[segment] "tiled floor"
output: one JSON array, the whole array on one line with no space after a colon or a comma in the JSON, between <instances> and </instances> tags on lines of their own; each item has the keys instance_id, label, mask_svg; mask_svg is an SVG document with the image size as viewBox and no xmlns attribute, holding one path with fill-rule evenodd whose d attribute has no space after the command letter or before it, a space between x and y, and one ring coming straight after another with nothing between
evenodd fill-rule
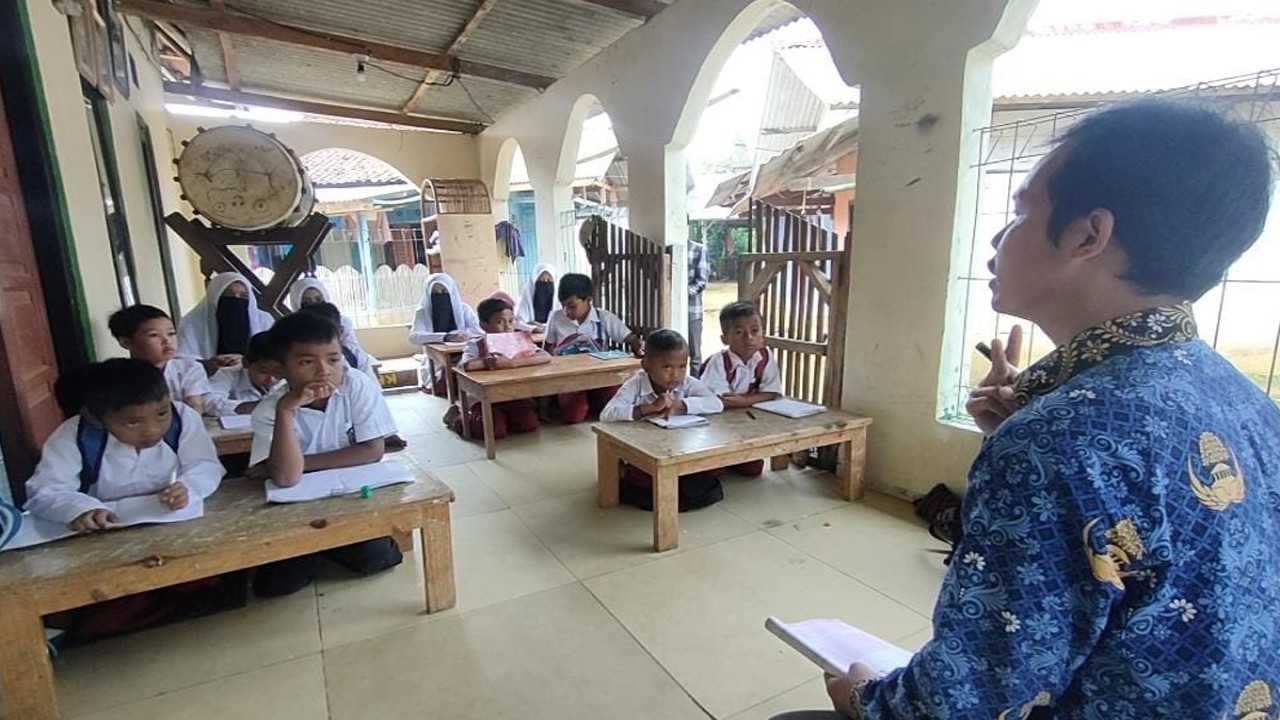
<instances>
[{"instance_id":1,"label":"tiled floor","mask_svg":"<svg viewBox=\"0 0 1280 720\"><path fill-rule=\"evenodd\" d=\"M651 515L627 507L603 510L595 506L593 437L588 426L544 428L534 435L502 441L497 461L485 461L482 449L450 435L439 422L443 403L417 393L388 398L412 453L430 465L458 494L453 510L458 606L430 618L422 613L422 572L416 560L378 577L361 580L334 568L314 587L286 599L252 602L248 608L66 652L55 664L60 696L67 718L112 719L356 720L506 718L561 720L702 719L762 720L784 710L826 705L818 670L763 631L764 618L840 617L911 649L929 638L929 616L942 574L941 556L906 504L876 494L855 505L837 499L829 474L793 469L754 480L728 479L724 503L680 517L680 549L657 556L650 551Z\"/></svg>"}]
</instances>

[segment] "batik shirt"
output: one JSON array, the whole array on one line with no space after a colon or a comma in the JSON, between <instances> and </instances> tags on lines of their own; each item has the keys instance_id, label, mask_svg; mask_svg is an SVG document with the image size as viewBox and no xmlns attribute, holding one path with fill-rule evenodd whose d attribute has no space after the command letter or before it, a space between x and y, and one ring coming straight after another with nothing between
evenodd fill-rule
<instances>
[{"instance_id":1,"label":"batik shirt","mask_svg":"<svg viewBox=\"0 0 1280 720\"><path fill-rule=\"evenodd\" d=\"M1196 336L1189 305L1150 309L1091 328L1029 369L1016 381L1015 392L1024 405L986 441L971 470L963 511L963 533L934 612L934 637L907 665L864 689L861 708L866 718L1172 718L1273 720L1280 716L1280 415L1274 402Z\"/></svg>"}]
</instances>

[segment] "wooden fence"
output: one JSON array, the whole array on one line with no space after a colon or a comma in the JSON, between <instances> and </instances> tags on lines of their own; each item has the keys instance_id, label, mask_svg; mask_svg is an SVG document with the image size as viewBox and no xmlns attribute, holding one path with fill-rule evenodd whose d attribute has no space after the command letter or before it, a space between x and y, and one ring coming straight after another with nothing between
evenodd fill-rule
<instances>
[{"instance_id":1,"label":"wooden fence","mask_svg":"<svg viewBox=\"0 0 1280 720\"><path fill-rule=\"evenodd\" d=\"M611 224L594 215L581 228L579 239L586 253L595 290L595 300L598 305L620 316L632 330L643 336L670 325L671 256L667 247L620 227Z\"/></svg>"},{"instance_id":2,"label":"wooden fence","mask_svg":"<svg viewBox=\"0 0 1280 720\"><path fill-rule=\"evenodd\" d=\"M768 348L777 355L784 391L787 396L832 407L840 407L848 296L847 243L835 233L812 224L808 219L753 199L750 210L751 234L747 251L738 257L738 299L755 302L761 311Z\"/></svg>"}]
</instances>

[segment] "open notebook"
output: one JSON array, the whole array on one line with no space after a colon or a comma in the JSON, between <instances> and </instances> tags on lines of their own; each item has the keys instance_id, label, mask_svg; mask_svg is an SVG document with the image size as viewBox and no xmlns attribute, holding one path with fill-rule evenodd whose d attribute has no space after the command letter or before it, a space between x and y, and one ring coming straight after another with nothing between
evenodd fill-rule
<instances>
[{"instance_id":1,"label":"open notebook","mask_svg":"<svg viewBox=\"0 0 1280 720\"><path fill-rule=\"evenodd\" d=\"M203 517L202 499L192 496L186 508L175 511L163 506L155 495L149 495L104 502L105 506L116 515L117 521L111 527L120 528L136 525L178 522ZM50 542L77 534L64 524L36 518L28 512L15 516L5 514L4 523L14 523L13 517L17 517L16 525L6 524L2 536L10 539L0 547L4 550L17 549Z\"/></svg>"},{"instance_id":2,"label":"open notebook","mask_svg":"<svg viewBox=\"0 0 1280 720\"><path fill-rule=\"evenodd\" d=\"M378 463L360 466L304 473L299 483L283 489L270 480L264 482L268 502L289 503L304 502L337 496L359 493L364 487L377 488L417 481L414 473L396 460L384 460Z\"/></svg>"},{"instance_id":3,"label":"open notebook","mask_svg":"<svg viewBox=\"0 0 1280 720\"><path fill-rule=\"evenodd\" d=\"M822 406L785 398L781 398L773 400L757 403L753 407L772 413L796 419L823 413L827 409Z\"/></svg>"},{"instance_id":4,"label":"open notebook","mask_svg":"<svg viewBox=\"0 0 1280 720\"><path fill-rule=\"evenodd\" d=\"M648 422L666 429L674 429L695 427L709 424L709 420L703 416L697 415L676 415L666 418L658 416L647 418Z\"/></svg>"},{"instance_id":5,"label":"open notebook","mask_svg":"<svg viewBox=\"0 0 1280 720\"><path fill-rule=\"evenodd\" d=\"M245 415L237 415L223 416L219 417L219 421L222 428L227 430L238 429L249 429L252 425L252 416L247 414Z\"/></svg>"},{"instance_id":6,"label":"open notebook","mask_svg":"<svg viewBox=\"0 0 1280 720\"><path fill-rule=\"evenodd\" d=\"M785 623L772 616L766 620L765 628L831 675L844 676L853 662L862 662L882 674L906 665L912 657L912 653L836 619L814 619L792 623Z\"/></svg>"}]
</instances>

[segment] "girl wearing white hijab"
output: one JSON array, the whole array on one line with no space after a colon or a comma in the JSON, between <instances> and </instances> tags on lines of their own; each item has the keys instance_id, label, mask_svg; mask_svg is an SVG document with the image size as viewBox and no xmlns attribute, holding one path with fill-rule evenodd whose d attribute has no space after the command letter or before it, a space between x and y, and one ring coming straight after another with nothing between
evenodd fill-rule
<instances>
[{"instance_id":1,"label":"girl wearing white hijab","mask_svg":"<svg viewBox=\"0 0 1280 720\"><path fill-rule=\"evenodd\" d=\"M214 360L219 367L238 364L247 347L248 339L257 333L270 329L274 322L274 317L258 308L252 286L241 274L227 271L214 276L207 284L205 297L181 319L178 329L178 355Z\"/></svg>"},{"instance_id":2,"label":"girl wearing white hijab","mask_svg":"<svg viewBox=\"0 0 1280 720\"><path fill-rule=\"evenodd\" d=\"M409 337L411 343L418 346L448 341L465 341L468 337L483 335L475 310L462 301L460 292L453 278L446 273L436 273L428 277L422 302L416 313Z\"/></svg>"},{"instance_id":3,"label":"girl wearing white hijab","mask_svg":"<svg viewBox=\"0 0 1280 720\"><path fill-rule=\"evenodd\" d=\"M555 291L558 278L558 272L555 267L549 264L539 264L535 269L531 278L523 290L515 315L517 329L533 331L543 331L553 313L561 307Z\"/></svg>"},{"instance_id":4,"label":"girl wearing white hijab","mask_svg":"<svg viewBox=\"0 0 1280 720\"><path fill-rule=\"evenodd\" d=\"M289 302L292 309L296 311L307 305L326 302L333 304L331 296L323 282L318 279L309 277L301 277L291 285L289 293ZM354 324L348 316L342 314L341 321L341 344L361 353L364 352L354 331Z\"/></svg>"}]
</instances>

